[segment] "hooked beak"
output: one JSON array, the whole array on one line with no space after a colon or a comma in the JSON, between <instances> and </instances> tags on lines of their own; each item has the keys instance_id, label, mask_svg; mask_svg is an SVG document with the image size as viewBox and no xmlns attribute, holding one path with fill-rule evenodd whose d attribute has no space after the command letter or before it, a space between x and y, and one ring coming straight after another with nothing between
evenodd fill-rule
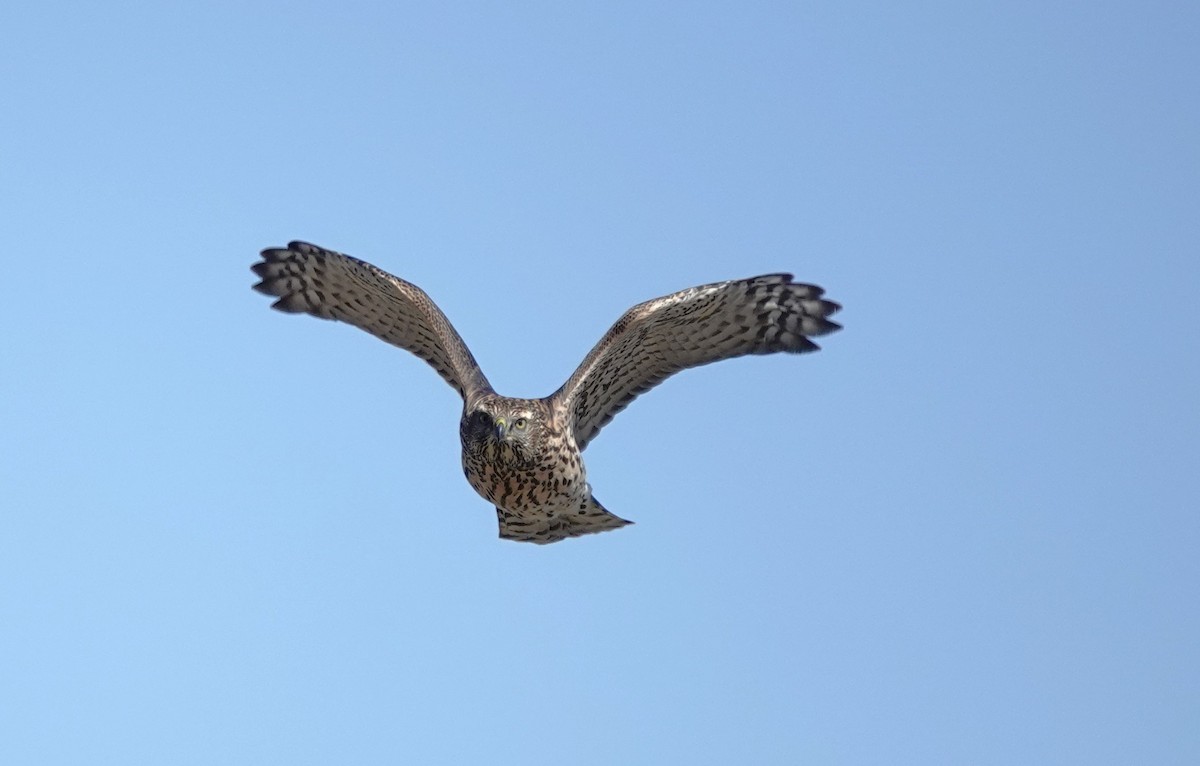
<instances>
[{"instance_id":1,"label":"hooked beak","mask_svg":"<svg viewBox=\"0 0 1200 766\"><path fill-rule=\"evenodd\" d=\"M495 419L496 436L498 441L504 441L506 438L508 429L507 422L503 417Z\"/></svg>"}]
</instances>

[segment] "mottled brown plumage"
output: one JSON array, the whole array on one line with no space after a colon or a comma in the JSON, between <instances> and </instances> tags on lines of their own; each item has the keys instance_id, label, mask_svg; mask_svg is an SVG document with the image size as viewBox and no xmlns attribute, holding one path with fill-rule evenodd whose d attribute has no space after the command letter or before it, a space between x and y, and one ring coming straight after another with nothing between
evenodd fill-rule
<instances>
[{"instance_id":1,"label":"mottled brown plumage","mask_svg":"<svg viewBox=\"0 0 1200 766\"><path fill-rule=\"evenodd\" d=\"M274 309L345 321L425 359L464 399L460 430L463 470L474 490L496 506L501 538L541 543L617 528L631 523L608 512L593 498L580 452L606 424L638 395L680 370L742 355L813 351L819 347L809 339L840 329L827 318L841 307L823 298L822 288L791 281L791 274L773 274L694 287L634 306L617 321L559 390L543 399L516 399L496 394L449 320L420 288L362 261L303 242L292 242L285 248L267 248L252 269L261 279L254 289L277 298Z\"/></svg>"}]
</instances>

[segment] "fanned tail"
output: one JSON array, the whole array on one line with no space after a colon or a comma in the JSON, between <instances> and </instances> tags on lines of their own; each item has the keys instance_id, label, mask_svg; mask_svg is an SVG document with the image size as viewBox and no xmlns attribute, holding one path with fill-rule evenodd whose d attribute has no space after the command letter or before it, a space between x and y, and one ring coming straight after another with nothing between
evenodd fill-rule
<instances>
[{"instance_id":1,"label":"fanned tail","mask_svg":"<svg viewBox=\"0 0 1200 766\"><path fill-rule=\"evenodd\" d=\"M499 536L503 539L540 544L554 543L567 538L613 530L633 523L609 512L591 496L576 510L551 514L539 511L512 512L496 507L499 524Z\"/></svg>"}]
</instances>

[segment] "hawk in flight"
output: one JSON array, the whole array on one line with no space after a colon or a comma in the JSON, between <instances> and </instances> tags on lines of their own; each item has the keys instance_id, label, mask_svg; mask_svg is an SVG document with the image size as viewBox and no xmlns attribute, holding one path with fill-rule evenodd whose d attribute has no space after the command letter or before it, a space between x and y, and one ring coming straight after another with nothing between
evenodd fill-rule
<instances>
[{"instance_id":1,"label":"hawk in flight","mask_svg":"<svg viewBox=\"0 0 1200 766\"><path fill-rule=\"evenodd\" d=\"M748 354L801 353L819 349L811 339L841 328L827 318L840 309L839 304L822 298L823 289L812 284L794 283L790 274L771 274L698 286L639 304L624 312L558 391L542 399L510 398L496 394L457 331L425 291L366 262L303 242L291 242L287 247L266 249L251 269L262 279L253 288L276 298L274 309L347 322L424 359L461 395L464 404L460 425L463 470L470 485L497 510L500 538L544 544L621 527L631 523L607 511L592 495L581 453L601 429L636 397L680 370Z\"/></svg>"}]
</instances>

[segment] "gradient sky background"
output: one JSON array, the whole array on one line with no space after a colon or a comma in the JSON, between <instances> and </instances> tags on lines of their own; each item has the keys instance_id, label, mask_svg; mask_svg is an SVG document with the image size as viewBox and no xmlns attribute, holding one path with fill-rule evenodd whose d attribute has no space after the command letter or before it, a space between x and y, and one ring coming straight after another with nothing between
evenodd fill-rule
<instances>
[{"instance_id":1,"label":"gradient sky background","mask_svg":"<svg viewBox=\"0 0 1200 766\"><path fill-rule=\"evenodd\" d=\"M0 762L8 764L657 764L1192 764L1200 762L1200 362L1200 13L1194 3L330 3L7 3L0 12L0 212L6 304L0 360ZM789 269L844 303L843 330L813 356L742 359L679 375L634 404L586 452L597 498L636 527L544 548L497 541L495 515L460 475L457 395L420 361L349 327L275 313L250 287L256 251L296 237L348 252L420 284L442 305L502 393L542 396L556 388L618 315L633 303L702 282Z\"/></svg>"}]
</instances>

